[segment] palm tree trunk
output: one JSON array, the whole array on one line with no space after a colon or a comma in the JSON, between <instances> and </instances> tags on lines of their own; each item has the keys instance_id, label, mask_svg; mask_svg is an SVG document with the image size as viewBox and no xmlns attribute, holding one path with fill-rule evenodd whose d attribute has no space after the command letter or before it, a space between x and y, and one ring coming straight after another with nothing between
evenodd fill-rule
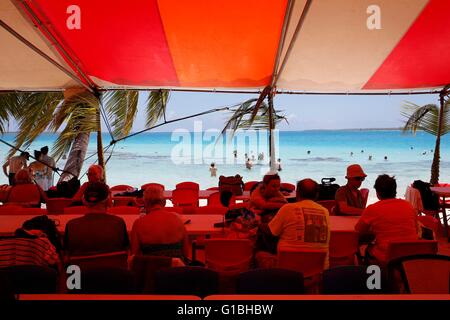
<instances>
[{"instance_id":1,"label":"palm tree trunk","mask_svg":"<svg viewBox=\"0 0 450 320\"><path fill-rule=\"evenodd\" d=\"M439 123L438 121L438 133L436 137L436 141L435 145L434 154L431 170L431 175L430 184L434 185L438 183L439 182L439 178L440 156L440 141L442 129L444 110L444 93L441 93L440 96Z\"/></svg>"},{"instance_id":2,"label":"palm tree trunk","mask_svg":"<svg viewBox=\"0 0 450 320\"><path fill-rule=\"evenodd\" d=\"M270 164L270 169L273 173L277 171L275 157L275 147L273 131L275 128L275 124L273 114L274 116L273 99L273 95L271 91L268 96L269 114L269 148Z\"/></svg>"},{"instance_id":3,"label":"palm tree trunk","mask_svg":"<svg viewBox=\"0 0 450 320\"><path fill-rule=\"evenodd\" d=\"M60 176L59 182L70 180L74 176L79 177L83 164L89 143L90 132L82 132L77 135L71 147L68 158L65 165L64 170L65 172Z\"/></svg>"}]
</instances>

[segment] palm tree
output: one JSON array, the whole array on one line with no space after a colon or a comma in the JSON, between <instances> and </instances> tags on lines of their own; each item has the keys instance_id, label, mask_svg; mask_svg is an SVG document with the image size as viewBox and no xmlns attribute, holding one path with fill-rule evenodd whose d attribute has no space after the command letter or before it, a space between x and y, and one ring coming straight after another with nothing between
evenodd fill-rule
<instances>
[{"instance_id":1,"label":"palm tree","mask_svg":"<svg viewBox=\"0 0 450 320\"><path fill-rule=\"evenodd\" d=\"M102 130L101 125L101 104L105 104L105 113L111 125L114 139L125 136L131 131L137 112L139 92L135 91L122 90L108 92L99 98L89 92L78 90L74 92L67 90L63 93L59 92L17 92L0 94L0 132L3 133L5 122L10 118L16 119L19 128L14 144L16 148L27 148L39 135L47 130L60 133L54 144L52 155L57 159L68 153L69 155L62 175L60 180L65 180L80 174L88 146L91 132L97 132L97 155L100 164L104 164L103 159L103 143L101 137ZM164 116L169 94L167 90L151 91L147 100L147 126L151 126ZM8 156L15 153L16 149L12 148Z\"/></svg>"},{"instance_id":2,"label":"palm tree","mask_svg":"<svg viewBox=\"0 0 450 320\"><path fill-rule=\"evenodd\" d=\"M430 184L437 184L439 180L440 152L440 141L441 137L450 131L450 100L441 93L441 106L434 104L428 104L421 106L410 102L406 102L401 113L406 119L403 129L403 133L410 132L415 134L417 130L421 130L436 136L433 160L431 168L431 173Z\"/></svg>"},{"instance_id":3,"label":"palm tree","mask_svg":"<svg viewBox=\"0 0 450 320\"><path fill-rule=\"evenodd\" d=\"M245 130L251 129L262 130L268 130L270 138L269 149L269 154L271 158L271 168L273 171L275 164L274 155L275 157L273 137L272 132L275 128L277 124L283 120L287 122L287 118L283 115L278 113L279 111L273 108L272 96L269 92L268 86L263 92L258 99L250 99L245 101L232 111L233 112L231 116L227 121L222 131L223 136L227 130L232 130L232 134L233 136L238 129ZM263 101L266 96L268 97L268 105Z\"/></svg>"}]
</instances>

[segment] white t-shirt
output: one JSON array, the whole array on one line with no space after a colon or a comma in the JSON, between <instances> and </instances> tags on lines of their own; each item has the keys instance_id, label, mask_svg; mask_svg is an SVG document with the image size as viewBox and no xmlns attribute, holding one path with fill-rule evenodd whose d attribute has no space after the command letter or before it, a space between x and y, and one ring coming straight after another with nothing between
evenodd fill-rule
<instances>
[{"instance_id":1,"label":"white t-shirt","mask_svg":"<svg viewBox=\"0 0 450 320\"><path fill-rule=\"evenodd\" d=\"M311 200L305 200L298 202L284 205L278 212L268 225L272 234L279 237L278 247L286 246L305 247L317 249L323 249L327 251L327 256L324 268L328 268L328 252L330 235L329 220L329 214L328 210L315 202Z\"/></svg>"}]
</instances>

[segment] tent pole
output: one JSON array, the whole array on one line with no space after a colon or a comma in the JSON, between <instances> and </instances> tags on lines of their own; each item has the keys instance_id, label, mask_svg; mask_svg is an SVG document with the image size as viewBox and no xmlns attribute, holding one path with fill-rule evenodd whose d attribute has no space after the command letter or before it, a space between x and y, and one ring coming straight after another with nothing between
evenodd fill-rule
<instances>
[{"instance_id":1,"label":"tent pole","mask_svg":"<svg viewBox=\"0 0 450 320\"><path fill-rule=\"evenodd\" d=\"M271 172L275 172L277 171L275 157L275 144L273 132L275 128L274 116L273 97L273 93L272 91L268 94L269 116L269 146L270 166L270 170Z\"/></svg>"},{"instance_id":2,"label":"tent pole","mask_svg":"<svg viewBox=\"0 0 450 320\"><path fill-rule=\"evenodd\" d=\"M36 21L40 28L44 31L46 35L59 50L70 63L76 70L79 74L88 84L91 89L96 87L95 83L91 80L81 68L73 59L72 57L65 49L55 37L48 29L47 27L39 18L31 8L25 1L22 1L22 6L32 18Z\"/></svg>"}]
</instances>

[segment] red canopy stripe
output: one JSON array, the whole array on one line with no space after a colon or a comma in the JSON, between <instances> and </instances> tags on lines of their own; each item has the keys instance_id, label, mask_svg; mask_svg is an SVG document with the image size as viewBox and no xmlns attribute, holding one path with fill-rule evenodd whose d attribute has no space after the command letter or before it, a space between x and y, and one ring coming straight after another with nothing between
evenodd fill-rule
<instances>
[{"instance_id":1,"label":"red canopy stripe","mask_svg":"<svg viewBox=\"0 0 450 320\"><path fill-rule=\"evenodd\" d=\"M393 50L371 78L362 89L384 89L419 88L438 87L443 86L449 83L450 67L449 63L450 59L450 23L448 17L448 12L450 12L450 1L440 0L430 0L430 1L399 43Z\"/></svg>"}]
</instances>

